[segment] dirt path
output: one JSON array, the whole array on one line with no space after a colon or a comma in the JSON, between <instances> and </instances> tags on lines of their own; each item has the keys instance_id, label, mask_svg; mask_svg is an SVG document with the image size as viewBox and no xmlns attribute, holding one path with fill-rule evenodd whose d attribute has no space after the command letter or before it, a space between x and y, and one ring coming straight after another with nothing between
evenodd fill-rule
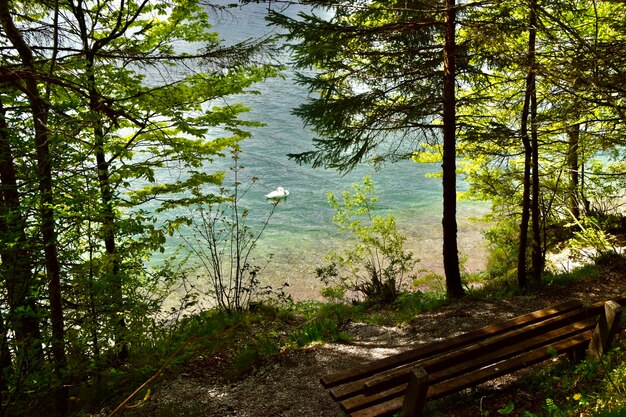
<instances>
[{"instance_id":1,"label":"dirt path","mask_svg":"<svg viewBox=\"0 0 626 417\"><path fill-rule=\"evenodd\" d=\"M341 415L338 407L318 382L320 376L426 344L538 309L573 299L578 299L586 303L609 299L623 293L626 288L625 274L618 268L610 268L601 279L576 283L567 288L560 286L546 288L538 294L516 296L511 299L502 301L490 301L468 297L434 312L420 315L409 324L398 327L377 326L360 323L349 323L345 330L354 340L349 344L332 344L316 345L300 350L293 350L282 352L237 382L224 385L210 367L212 362L199 357L192 361L193 372L182 374L158 389L150 400L132 412L132 416L186 416L263 417L335 417Z\"/></svg>"}]
</instances>

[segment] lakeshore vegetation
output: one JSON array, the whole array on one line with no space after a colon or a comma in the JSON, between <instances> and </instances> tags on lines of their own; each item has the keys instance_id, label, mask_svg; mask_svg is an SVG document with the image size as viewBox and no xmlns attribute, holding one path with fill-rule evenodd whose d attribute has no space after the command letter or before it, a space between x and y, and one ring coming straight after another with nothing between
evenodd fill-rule
<instances>
[{"instance_id":1,"label":"lakeshore vegetation","mask_svg":"<svg viewBox=\"0 0 626 417\"><path fill-rule=\"evenodd\" d=\"M290 2L268 1L267 20L279 33L226 46L211 28L211 22L238 9L201 0L0 0L0 381L0 415L81 414L155 370L154 361L141 360L144 351L165 359L202 332L221 332L247 320L251 305L275 321L295 308L307 311L311 304L293 305L284 289L261 287L259 278L270 259L256 259L253 252L274 211L258 228L249 222L242 198L251 185L238 181L240 145L263 120L246 120L245 94L255 94L254 84L279 75L284 64L302 72L298 80L312 91L310 100L293 110L317 136L308 152L285 156L304 164L347 171L362 163L383 164L411 158L415 163L441 162L442 208L444 283L441 292L424 295L411 275L420 257L406 251L392 216L378 216L373 183L368 178L340 196L329 195L336 225L356 242L349 250L330 252L317 274L328 285L323 294L334 303L314 310L320 315L307 331L295 330L287 344L300 347L313 340L342 340L337 323L369 306L398 305L408 314L465 296L471 281L510 282L528 292L541 285L552 272L547 255L566 250L580 261L615 261L620 255L618 236L624 229L626 90L626 5L622 2L591 0L503 0L496 1L414 0L309 0L297 18L281 13ZM456 204L459 198L489 200L491 228L486 234L491 258L486 271L471 277L464 274L457 246ZM179 308L163 319L163 301L186 274L182 260L173 258L158 265L146 262L174 234L181 234L191 255L198 255L211 284L208 292L184 294ZM277 344L264 339L247 346L240 359L245 364L277 351ZM213 308L196 317L184 317L186 308L208 298ZM232 184L211 162L225 158L232 160ZM160 214L184 206L188 214L161 219ZM458 196L456 181L462 175L470 189ZM175 173L168 182L158 175L163 169ZM293 62L278 62L283 55L286 48ZM222 100L236 95L241 103Z\"/></svg>"}]
</instances>

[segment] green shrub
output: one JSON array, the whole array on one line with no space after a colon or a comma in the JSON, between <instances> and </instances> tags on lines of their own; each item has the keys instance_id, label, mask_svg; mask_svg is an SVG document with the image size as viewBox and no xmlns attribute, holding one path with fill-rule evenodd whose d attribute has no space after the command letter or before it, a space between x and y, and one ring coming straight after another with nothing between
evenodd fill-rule
<instances>
[{"instance_id":1,"label":"green shrub","mask_svg":"<svg viewBox=\"0 0 626 417\"><path fill-rule=\"evenodd\" d=\"M412 292L406 291L401 293L392 305L393 313L390 315L395 323L400 323L407 322L413 319L422 312L428 311L432 311L448 303L445 291L429 292L424 292L418 291Z\"/></svg>"},{"instance_id":2,"label":"green shrub","mask_svg":"<svg viewBox=\"0 0 626 417\"><path fill-rule=\"evenodd\" d=\"M271 288L261 288L259 276L271 260L271 256L259 262L255 257L257 245L277 207L278 201L273 202L267 214L258 227L254 228L250 225L250 211L241 205L244 197L255 183L256 179L252 178L251 183L245 188L239 180L239 174L243 168L239 163L239 149L232 152L233 166L231 170L234 176L231 188L224 186L220 188L218 198L198 205L192 209L192 216L187 222L188 228L182 228L179 234L189 252L197 261L209 288L202 295L209 297L219 309L230 313L248 310L251 301L257 294ZM194 198L199 199L199 190L194 190Z\"/></svg>"},{"instance_id":3,"label":"green shrub","mask_svg":"<svg viewBox=\"0 0 626 417\"><path fill-rule=\"evenodd\" d=\"M508 219L505 220L499 219L485 234L488 244L487 274L491 277L497 277L505 279L516 277L517 265L517 261L519 250L519 227L515 222Z\"/></svg>"},{"instance_id":4,"label":"green shrub","mask_svg":"<svg viewBox=\"0 0 626 417\"><path fill-rule=\"evenodd\" d=\"M521 383L525 386L532 386L537 395L545 397L542 416L561 417L577 415L602 416L625 416L626 404L626 353L623 346L618 346L611 351L601 359L588 359L577 364L563 363L545 369L541 372L528 377Z\"/></svg>"},{"instance_id":5,"label":"green shrub","mask_svg":"<svg viewBox=\"0 0 626 417\"><path fill-rule=\"evenodd\" d=\"M343 191L341 201L332 193L328 193L328 201L336 211L333 220L340 230L351 233L355 239L345 249L330 251L326 257L328 264L317 269L317 276L330 288L325 294L335 297L341 294L340 288L347 292L364 298L370 302L388 304L393 302L402 288L406 276L411 272L418 261L411 252L405 251L404 246L406 238L398 232L394 217L390 214L386 217L375 214L375 203L379 200L374 194L373 182L367 177L363 177L363 184L353 184L353 191Z\"/></svg>"},{"instance_id":6,"label":"green shrub","mask_svg":"<svg viewBox=\"0 0 626 417\"><path fill-rule=\"evenodd\" d=\"M228 367L225 373L225 377L229 379L236 378L248 372L261 362L278 353L280 350L276 343L272 340L262 336L260 339L239 349L235 355L231 359Z\"/></svg>"}]
</instances>

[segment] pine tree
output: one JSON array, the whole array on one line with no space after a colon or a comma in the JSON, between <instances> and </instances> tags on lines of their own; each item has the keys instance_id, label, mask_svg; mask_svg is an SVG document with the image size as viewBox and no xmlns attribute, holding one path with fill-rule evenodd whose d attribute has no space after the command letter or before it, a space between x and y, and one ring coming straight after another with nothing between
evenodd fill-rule
<instances>
[{"instance_id":1,"label":"pine tree","mask_svg":"<svg viewBox=\"0 0 626 417\"><path fill-rule=\"evenodd\" d=\"M290 156L300 162L348 171L361 161L393 161L409 157L427 140L443 141L444 235L444 260L448 295L452 298L463 296L457 249L455 148L456 117L455 113L456 53L455 35L457 6L451 1L443 5L430 1L407 1L337 2L313 1L313 6L328 7L332 16L329 20L313 14L303 14L297 19L271 12L270 21L288 30L286 38L293 50L296 69L316 69L315 75L300 76L300 81L318 96L294 111L319 135L314 142L314 150Z\"/></svg>"}]
</instances>

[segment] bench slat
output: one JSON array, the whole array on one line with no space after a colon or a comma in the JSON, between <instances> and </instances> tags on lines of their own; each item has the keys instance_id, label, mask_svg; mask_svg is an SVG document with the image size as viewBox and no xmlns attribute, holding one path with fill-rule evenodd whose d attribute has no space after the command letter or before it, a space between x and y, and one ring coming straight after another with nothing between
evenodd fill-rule
<instances>
[{"instance_id":1,"label":"bench slat","mask_svg":"<svg viewBox=\"0 0 626 417\"><path fill-rule=\"evenodd\" d=\"M584 309L573 311L562 316L557 317L483 341L479 343L424 361L420 361L418 365L424 367L429 374L445 369L452 378L455 374L450 372L458 362L462 362L469 366L475 361L479 361L491 352L498 352L501 347L510 348L521 342L518 346L525 346L525 348L550 343L564 337L563 335L573 332L581 332L595 326L599 313ZM378 389L377 386L385 381L393 380L396 375L407 373L406 369L416 366L414 363L378 374L364 383L364 388L369 391ZM564 322L569 324L564 327Z\"/></svg>"},{"instance_id":2,"label":"bench slat","mask_svg":"<svg viewBox=\"0 0 626 417\"><path fill-rule=\"evenodd\" d=\"M544 361L552 357L551 348L558 353L564 353L573 351L589 343L592 331L587 331L582 334L577 335L551 345L550 348L537 349L518 356L506 361L494 364L466 374L453 380L433 385L428 389L427 399L436 399L495 378ZM402 408L403 402L403 397L399 396L383 403L351 413L351 417L369 417L392 416Z\"/></svg>"},{"instance_id":3,"label":"bench slat","mask_svg":"<svg viewBox=\"0 0 626 417\"><path fill-rule=\"evenodd\" d=\"M578 301L571 301L559 305L534 312L506 321L386 358L323 377L320 381L347 412L354 416L371 416L392 415L400 410L404 402L409 401L405 406L421 408L426 400L417 395L415 401L405 400L411 396L406 392L410 373L416 369L427 372L429 388L425 398L436 399L542 361L550 357L549 347L560 353L579 353L588 345L593 333L591 329L604 309L604 302L598 302L584 309ZM626 294L613 300L622 305L626 304Z\"/></svg>"},{"instance_id":4,"label":"bench slat","mask_svg":"<svg viewBox=\"0 0 626 417\"><path fill-rule=\"evenodd\" d=\"M446 341L436 344L446 346L445 351L440 352L440 355L428 357L422 360L405 364L395 369L385 371L371 377L344 384L330 389L331 396L338 401L354 396L361 392L364 387L369 388L376 385L381 381L390 380L392 384L405 381L407 370L415 366L422 366L430 374L463 361L471 360L475 357L500 348L506 346L523 341L527 339L584 319L591 315L595 318L600 313L583 307L575 309L520 328L499 333L492 337L488 337L469 345L454 350L449 348Z\"/></svg>"},{"instance_id":5,"label":"bench slat","mask_svg":"<svg viewBox=\"0 0 626 417\"><path fill-rule=\"evenodd\" d=\"M578 301L573 300L559 305L516 317L507 321L492 325L448 339L441 343L435 343L404 352L390 357L354 367L340 372L322 377L320 381L325 388L329 388L349 382L361 379L383 371L460 347L473 343L486 337L495 335L550 318L581 307L583 305Z\"/></svg>"},{"instance_id":6,"label":"bench slat","mask_svg":"<svg viewBox=\"0 0 626 417\"><path fill-rule=\"evenodd\" d=\"M582 321L526 340L522 343L513 344L477 357L469 361L462 361L450 367L434 373L428 373L430 385L438 384L488 365L510 359L535 349L540 349L560 341L591 330L594 326L586 321ZM352 412L390 399L394 397L404 395L409 375L407 369L401 378L385 381L371 387L370 395L366 386L362 393L349 398L340 403L343 410L347 412Z\"/></svg>"},{"instance_id":7,"label":"bench slat","mask_svg":"<svg viewBox=\"0 0 626 417\"><path fill-rule=\"evenodd\" d=\"M433 387L433 391L429 398L434 400L493 379L542 362L554 357L555 353L560 354L568 353L588 344L591 337L592 331L590 330L581 334L571 337L559 342L552 344L547 348L534 350L521 355L510 360L494 364L489 366L472 372L455 379L451 383L447 382Z\"/></svg>"}]
</instances>

